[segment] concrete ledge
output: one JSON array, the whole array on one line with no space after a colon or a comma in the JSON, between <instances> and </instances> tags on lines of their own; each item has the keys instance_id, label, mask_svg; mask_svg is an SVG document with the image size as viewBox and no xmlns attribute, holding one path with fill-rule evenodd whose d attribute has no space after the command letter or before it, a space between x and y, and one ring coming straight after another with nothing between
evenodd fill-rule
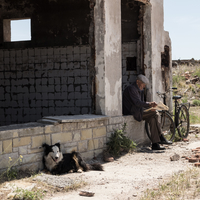
<instances>
[{"instance_id":1,"label":"concrete ledge","mask_svg":"<svg viewBox=\"0 0 200 200\"><path fill-rule=\"evenodd\" d=\"M96 115L70 115L68 116L53 116L45 117L42 119L47 120L47 119L50 120L57 121L61 123L76 122L82 122L91 121L102 120L109 119L109 117L108 116Z\"/></svg>"}]
</instances>

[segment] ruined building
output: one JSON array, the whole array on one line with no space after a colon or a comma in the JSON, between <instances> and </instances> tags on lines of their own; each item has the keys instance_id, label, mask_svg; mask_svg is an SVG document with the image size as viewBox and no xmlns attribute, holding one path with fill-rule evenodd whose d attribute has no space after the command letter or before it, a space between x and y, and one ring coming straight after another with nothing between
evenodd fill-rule
<instances>
[{"instance_id":1,"label":"ruined building","mask_svg":"<svg viewBox=\"0 0 200 200\"><path fill-rule=\"evenodd\" d=\"M134 81L139 73L145 74L151 81L146 91L146 97L148 101L160 101L156 95L157 91L165 91L171 85L171 43L168 32L164 31L163 23L164 19L163 8L163 0L16 0L0 0L0 100L0 126L35 122L47 116L72 116L90 114L109 117L110 121L105 123L105 136L108 132L108 124L117 117L124 119L122 115L122 93L125 87ZM11 139L12 147L6 153L15 152L16 148L22 145L28 148L36 148L36 142L42 142L42 138L35 140L28 138L31 134L14 133L10 134L0 132L0 154ZM22 19L29 19L31 26L30 40L22 41L11 41L12 30L11 23ZM27 136L25 144L15 142L19 137ZM131 117L132 123L133 128L139 125ZM48 137L41 130L35 134L41 133L43 139ZM49 136L49 143L56 141ZM130 134L139 134L130 129ZM78 146L79 152L85 152L88 147L81 151ZM103 147L106 143L104 137L103 143ZM119 124L125 121L121 120Z\"/></svg>"},{"instance_id":2,"label":"ruined building","mask_svg":"<svg viewBox=\"0 0 200 200\"><path fill-rule=\"evenodd\" d=\"M124 88L133 81L138 73L144 73L150 80L148 100L156 98L155 92L158 90L162 91L169 86L170 73L171 69L171 62L170 58L171 52L170 40L167 32L163 31L163 1L157 0L112 0L21 0L16 1L10 0L0 0L0 93L0 125L5 125L37 121L45 116L89 114L96 114L114 116L122 114L122 93ZM11 42L11 22L15 20L21 20L24 19L30 19L31 25L31 39L28 41Z\"/></svg>"}]
</instances>

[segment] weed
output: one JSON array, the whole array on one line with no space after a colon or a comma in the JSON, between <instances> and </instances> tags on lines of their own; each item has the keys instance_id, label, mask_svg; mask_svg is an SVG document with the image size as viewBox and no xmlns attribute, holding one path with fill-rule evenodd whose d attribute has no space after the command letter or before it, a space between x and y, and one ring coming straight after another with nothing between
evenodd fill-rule
<instances>
[{"instance_id":1,"label":"weed","mask_svg":"<svg viewBox=\"0 0 200 200\"><path fill-rule=\"evenodd\" d=\"M160 184L157 190L157 191L150 190L148 189L146 190L144 195L139 199L142 200L151 200L168 199L172 200L173 199L192 199L189 197L193 196L194 198L198 196L200 192L199 183L200 182L195 179L199 178L199 169L190 169L185 172L177 174L174 174L170 180L166 183Z\"/></svg>"},{"instance_id":2,"label":"weed","mask_svg":"<svg viewBox=\"0 0 200 200\"><path fill-rule=\"evenodd\" d=\"M14 198L14 200L22 199L27 200L39 200L43 199L44 195L44 191L37 189L35 191L31 191L24 189L17 188L17 190L15 192L17 193Z\"/></svg>"},{"instance_id":3,"label":"weed","mask_svg":"<svg viewBox=\"0 0 200 200\"><path fill-rule=\"evenodd\" d=\"M173 87L178 87L182 82L183 80L184 82L184 77L183 77L178 74L179 75L175 75L172 77L173 81Z\"/></svg>"},{"instance_id":4,"label":"weed","mask_svg":"<svg viewBox=\"0 0 200 200\"><path fill-rule=\"evenodd\" d=\"M196 76L200 77L200 69L198 67L193 74L192 72L193 77L194 76Z\"/></svg>"},{"instance_id":5,"label":"weed","mask_svg":"<svg viewBox=\"0 0 200 200\"><path fill-rule=\"evenodd\" d=\"M194 104L196 106L200 106L200 100L193 100L192 104Z\"/></svg>"},{"instance_id":6,"label":"weed","mask_svg":"<svg viewBox=\"0 0 200 200\"><path fill-rule=\"evenodd\" d=\"M182 140L182 139L179 135L177 130L175 130L175 136L173 142L177 142Z\"/></svg>"},{"instance_id":7,"label":"weed","mask_svg":"<svg viewBox=\"0 0 200 200\"><path fill-rule=\"evenodd\" d=\"M9 182L11 180L13 179L16 179L18 174L17 168L16 170L13 166L18 162L20 162L21 164L23 157L21 154L18 159L17 159L13 162L12 158L10 156L8 162L8 166L6 170L6 171L1 174L0 175L0 179L5 173ZM7 147L5 150L5 152L7 148L10 148L8 147L12 144L10 143ZM2 154L4 153L3 151Z\"/></svg>"},{"instance_id":8,"label":"weed","mask_svg":"<svg viewBox=\"0 0 200 200\"><path fill-rule=\"evenodd\" d=\"M182 103L187 103L188 102L188 98L186 97L185 97L181 99Z\"/></svg>"},{"instance_id":9,"label":"weed","mask_svg":"<svg viewBox=\"0 0 200 200\"><path fill-rule=\"evenodd\" d=\"M76 190L82 187L87 185L88 184L84 181L76 181L75 183L66 187L65 188L66 193L67 192L72 190Z\"/></svg>"},{"instance_id":10,"label":"weed","mask_svg":"<svg viewBox=\"0 0 200 200\"><path fill-rule=\"evenodd\" d=\"M200 117L196 115L193 113L191 113L190 116L190 124L198 124L200 121Z\"/></svg>"},{"instance_id":11,"label":"weed","mask_svg":"<svg viewBox=\"0 0 200 200\"><path fill-rule=\"evenodd\" d=\"M109 137L109 142L107 144L107 148L108 152L116 156L120 154L121 151L127 151L127 152L132 150L137 147L136 143L131 140L125 136L126 132L125 131L126 127L126 123L125 122L121 130L114 130L114 133L112 133L110 139Z\"/></svg>"}]
</instances>

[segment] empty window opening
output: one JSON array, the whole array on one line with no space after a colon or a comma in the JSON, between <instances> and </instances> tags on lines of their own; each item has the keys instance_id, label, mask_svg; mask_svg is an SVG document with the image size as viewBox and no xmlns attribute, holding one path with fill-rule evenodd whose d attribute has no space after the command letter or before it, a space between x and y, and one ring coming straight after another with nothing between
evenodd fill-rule
<instances>
[{"instance_id":1,"label":"empty window opening","mask_svg":"<svg viewBox=\"0 0 200 200\"><path fill-rule=\"evenodd\" d=\"M126 66L127 64L126 68L127 66L127 71L136 71L137 70L136 57L127 57L126 60Z\"/></svg>"},{"instance_id":2,"label":"empty window opening","mask_svg":"<svg viewBox=\"0 0 200 200\"><path fill-rule=\"evenodd\" d=\"M5 19L3 23L4 23L4 42L10 42L23 41L27 41L31 40L31 19L13 19L15 20L9 19Z\"/></svg>"}]
</instances>

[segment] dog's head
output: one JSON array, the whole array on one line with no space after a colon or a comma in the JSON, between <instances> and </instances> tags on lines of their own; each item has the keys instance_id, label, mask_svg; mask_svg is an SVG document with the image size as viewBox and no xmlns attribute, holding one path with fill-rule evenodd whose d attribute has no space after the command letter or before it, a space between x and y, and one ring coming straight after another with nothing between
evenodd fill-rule
<instances>
[{"instance_id":1,"label":"dog's head","mask_svg":"<svg viewBox=\"0 0 200 200\"><path fill-rule=\"evenodd\" d=\"M41 145L45 148L44 151L44 157L50 159L51 159L56 163L58 163L61 159L62 161L62 152L60 150L60 143L55 143L57 144L51 145L51 146L45 143L46 144Z\"/></svg>"}]
</instances>

